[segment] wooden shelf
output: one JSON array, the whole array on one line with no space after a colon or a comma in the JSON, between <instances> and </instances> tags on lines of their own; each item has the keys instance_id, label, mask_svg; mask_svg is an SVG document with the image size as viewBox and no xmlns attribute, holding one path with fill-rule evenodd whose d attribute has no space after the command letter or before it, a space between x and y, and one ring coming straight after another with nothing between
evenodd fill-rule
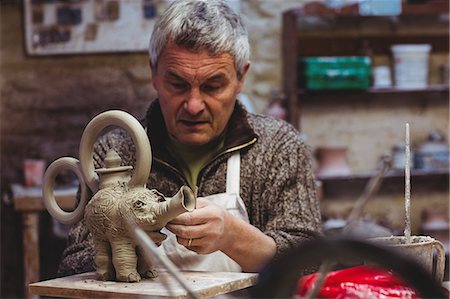
<instances>
[{"instance_id":1,"label":"wooden shelf","mask_svg":"<svg viewBox=\"0 0 450 299\"><path fill-rule=\"evenodd\" d=\"M333 16L360 17L359 12L359 8L358 4L353 4L338 8L331 8L327 6L320 2L310 4L297 8L293 9L289 12L297 16L311 15L318 16ZM402 2L402 14L415 16L432 15L448 12L449 8L449 3L445 0L432 0L428 1L424 1L424 3L410 4Z\"/></svg>"},{"instance_id":2,"label":"wooden shelf","mask_svg":"<svg viewBox=\"0 0 450 299\"><path fill-rule=\"evenodd\" d=\"M448 37L446 33L440 34L435 34L431 33L427 35L422 34L415 34L417 35L392 33L384 35L361 34L357 35L343 35L338 33L334 34L332 32L319 36L311 36L305 33L297 39L298 47L298 54L302 56L345 56L349 53L358 53L362 56L369 48L371 54L386 55L391 54L391 45L396 44L430 44L434 53L445 53L449 51L449 44L441 41ZM308 45L306 48L304 45Z\"/></svg>"},{"instance_id":3,"label":"wooden shelf","mask_svg":"<svg viewBox=\"0 0 450 299\"><path fill-rule=\"evenodd\" d=\"M13 192L15 210L22 212L30 212L45 211L46 209L42 193L42 187L25 187L21 185L17 184L12 184L11 188ZM76 197L78 186L55 190L54 193L55 199L60 208L66 211L73 211L77 202Z\"/></svg>"},{"instance_id":4,"label":"wooden shelf","mask_svg":"<svg viewBox=\"0 0 450 299\"><path fill-rule=\"evenodd\" d=\"M449 92L449 85L441 84L432 84L434 85L430 85L426 88L410 89L387 88L379 88L373 87L368 89L366 92L371 93L383 93L381 94L388 93L434 93Z\"/></svg>"},{"instance_id":5,"label":"wooden shelf","mask_svg":"<svg viewBox=\"0 0 450 299\"><path fill-rule=\"evenodd\" d=\"M341 182L345 181L360 180L360 179L365 180L369 179L373 176L377 174L375 171L371 171L367 172L356 173L347 175L335 175L331 176L323 175L317 175L316 178L322 182L327 181L341 181ZM425 177L440 176L444 175L449 176L449 169L424 170L420 169L411 169L411 177ZM385 176L385 178L395 178L404 177L404 170L389 170Z\"/></svg>"},{"instance_id":6,"label":"wooden shelf","mask_svg":"<svg viewBox=\"0 0 450 299\"><path fill-rule=\"evenodd\" d=\"M346 89L340 90L313 90L299 89L298 94L299 96L307 94L326 93L334 93L332 94L341 93L357 93L380 94L390 94L394 93L396 94L419 93L449 93L449 85L441 84L433 84L435 85L430 85L426 88L414 89L398 89L394 87L390 88L380 88L372 87L366 90L350 90Z\"/></svg>"},{"instance_id":7,"label":"wooden shelf","mask_svg":"<svg viewBox=\"0 0 450 299\"><path fill-rule=\"evenodd\" d=\"M371 172L358 173L341 176L316 176L316 179L322 182L323 193L325 198L329 199L347 197L356 199L363 191L370 178L377 174L376 170ZM431 190L445 192L449 192L449 169L443 169L429 170L411 169L411 188L417 191L424 190ZM379 194L404 193L404 171L400 170L389 170L383 179Z\"/></svg>"}]
</instances>

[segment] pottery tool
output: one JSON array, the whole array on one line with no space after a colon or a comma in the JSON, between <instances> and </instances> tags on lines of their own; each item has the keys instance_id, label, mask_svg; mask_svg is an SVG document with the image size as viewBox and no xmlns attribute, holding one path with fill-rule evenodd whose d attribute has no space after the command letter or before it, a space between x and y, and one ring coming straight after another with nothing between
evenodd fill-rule
<instances>
[{"instance_id":1,"label":"pottery tool","mask_svg":"<svg viewBox=\"0 0 450 299\"><path fill-rule=\"evenodd\" d=\"M347 224L344 230L346 232L351 231L351 229L355 224L360 219L365 206L370 198L378 191L382 181L386 173L390 168L391 164L391 158L386 155L381 158L379 165L379 170L377 174L371 177L366 186L363 193L357 200L354 207L351 212L347 219Z\"/></svg>"},{"instance_id":2,"label":"pottery tool","mask_svg":"<svg viewBox=\"0 0 450 299\"><path fill-rule=\"evenodd\" d=\"M405 228L404 232L406 239L406 243L411 243L411 233L410 212L410 204L411 206L410 197L410 134L409 123L406 123L405 142Z\"/></svg>"},{"instance_id":3,"label":"pottery tool","mask_svg":"<svg viewBox=\"0 0 450 299\"><path fill-rule=\"evenodd\" d=\"M142 228L138 227L137 225L133 225L130 221L125 221L128 227L128 228L135 240L141 247L147 257L151 257L156 259L162 266L168 270L168 271L175 279L187 292L190 297L194 299L198 299L199 297L190 287L186 281L182 276L177 268L165 255L159 254L156 244L151 240Z\"/></svg>"},{"instance_id":4,"label":"pottery tool","mask_svg":"<svg viewBox=\"0 0 450 299\"><path fill-rule=\"evenodd\" d=\"M332 268L333 265L334 267L334 263L329 260L325 260L321 265L318 272L319 274L315 281L313 286L308 294L303 297L307 299L312 299L316 298L320 291L326 279L326 277L328 273Z\"/></svg>"}]
</instances>

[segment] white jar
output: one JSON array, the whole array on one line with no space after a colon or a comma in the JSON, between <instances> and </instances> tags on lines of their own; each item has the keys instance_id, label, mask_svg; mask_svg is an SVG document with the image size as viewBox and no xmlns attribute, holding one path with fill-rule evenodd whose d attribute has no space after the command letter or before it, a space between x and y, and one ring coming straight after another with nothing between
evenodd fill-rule
<instances>
[{"instance_id":1,"label":"white jar","mask_svg":"<svg viewBox=\"0 0 450 299\"><path fill-rule=\"evenodd\" d=\"M428 66L429 54L432 47L428 44L405 44L401 45L394 45L390 47L393 53L394 62L395 86L400 89L415 89L426 88L428 83Z\"/></svg>"},{"instance_id":2,"label":"white jar","mask_svg":"<svg viewBox=\"0 0 450 299\"><path fill-rule=\"evenodd\" d=\"M391 74L390 67L388 66L375 66L373 70L373 83L374 87L380 88L384 88L391 87L392 85Z\"/></svg>"}]
</instances>

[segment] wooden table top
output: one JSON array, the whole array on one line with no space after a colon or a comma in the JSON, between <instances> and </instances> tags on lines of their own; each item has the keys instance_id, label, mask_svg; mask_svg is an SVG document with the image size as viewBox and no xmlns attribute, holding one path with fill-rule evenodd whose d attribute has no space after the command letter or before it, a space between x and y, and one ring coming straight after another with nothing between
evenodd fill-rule
<instances>
[{"instance_id":1,"label":"wooden table top","mask_svg":"<svg viewBox=\"0 0 450 299\"><path fill-rule=\"evenodd\" d=\"M145 279L135 283L129 283L110 281L101 281L96 279L96 274L91 272L29 284L29 291L33 294L43 296L79 298L140 298L144 297L153 298L188 298L186 290L182 288L170 274L163 270L159 270L159 276L154 279ZM181 274L185 279L192 290L201 298L208 298L244 289L255 284L257 280L257 274L249 273L223 272L209 272L181 271Z\"/></svg>"},{"instance_id":2,"label":"wooden table top","mask_svg":"<svg viewBox=\"0 0 450 299\"><path fill-rule=\"evenodd\" d=\"M26 187L16 184L12 184L11 188L13 192L15 210L23 212L31 212L42 211L46 210L42 193L42 187ZM75 208L77 189L79 188L75 187L70 188L60 189L54 191L54 195L57 202L59 206L63 209L71 210Z\"/></svg>"}]
</instances>

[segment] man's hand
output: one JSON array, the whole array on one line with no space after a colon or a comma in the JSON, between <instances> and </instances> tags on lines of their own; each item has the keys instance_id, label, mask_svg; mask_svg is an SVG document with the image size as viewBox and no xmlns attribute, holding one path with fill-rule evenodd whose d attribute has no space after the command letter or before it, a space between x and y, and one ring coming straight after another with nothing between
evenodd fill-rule
<instances>
[{"instance_id":1,"label":"man's hand","mask_svg":"<svg viewBox=\"0 0 450 299\"><path fill-rule=\"evenodd\" d=\"M167 236L159 231L146 231L146 233L152 240L157 246L160 246L163 240L164 241L167 237Z\"/></svg>"},{"instance_id":2,"label":"man's hand","mask_svg":"<svg viewBox=\"0 0 450 299\"><path fill-rule=\"evenodd\" d=\"M228 212L221 207L201 197L197 199L197 207L194 211L181 214L177 217L167 224L166 228L176 235L178 243L187 247L187 248L200 254L204 254L211 253L224 248L228 242L226 230L228 217L232 217Z\"/></svg>"},{"instance_id":3,"label":"man's hand","mask_svg":"<svg viewBox=\"0 0 450 299\"><path fill-rule=\"evenodd\" d=\"M255 227L244 221L233 216L223 208L201 197L197 199L197 208L193 211L189 213L183 213L171 221L166 228L176 235L178 243L199 254L205 254L214 252L220 250L240 265L243 271L250 272L255 272L259 270L275 255L276 249L275 241Z\"/></svg>"}]
</instances>

